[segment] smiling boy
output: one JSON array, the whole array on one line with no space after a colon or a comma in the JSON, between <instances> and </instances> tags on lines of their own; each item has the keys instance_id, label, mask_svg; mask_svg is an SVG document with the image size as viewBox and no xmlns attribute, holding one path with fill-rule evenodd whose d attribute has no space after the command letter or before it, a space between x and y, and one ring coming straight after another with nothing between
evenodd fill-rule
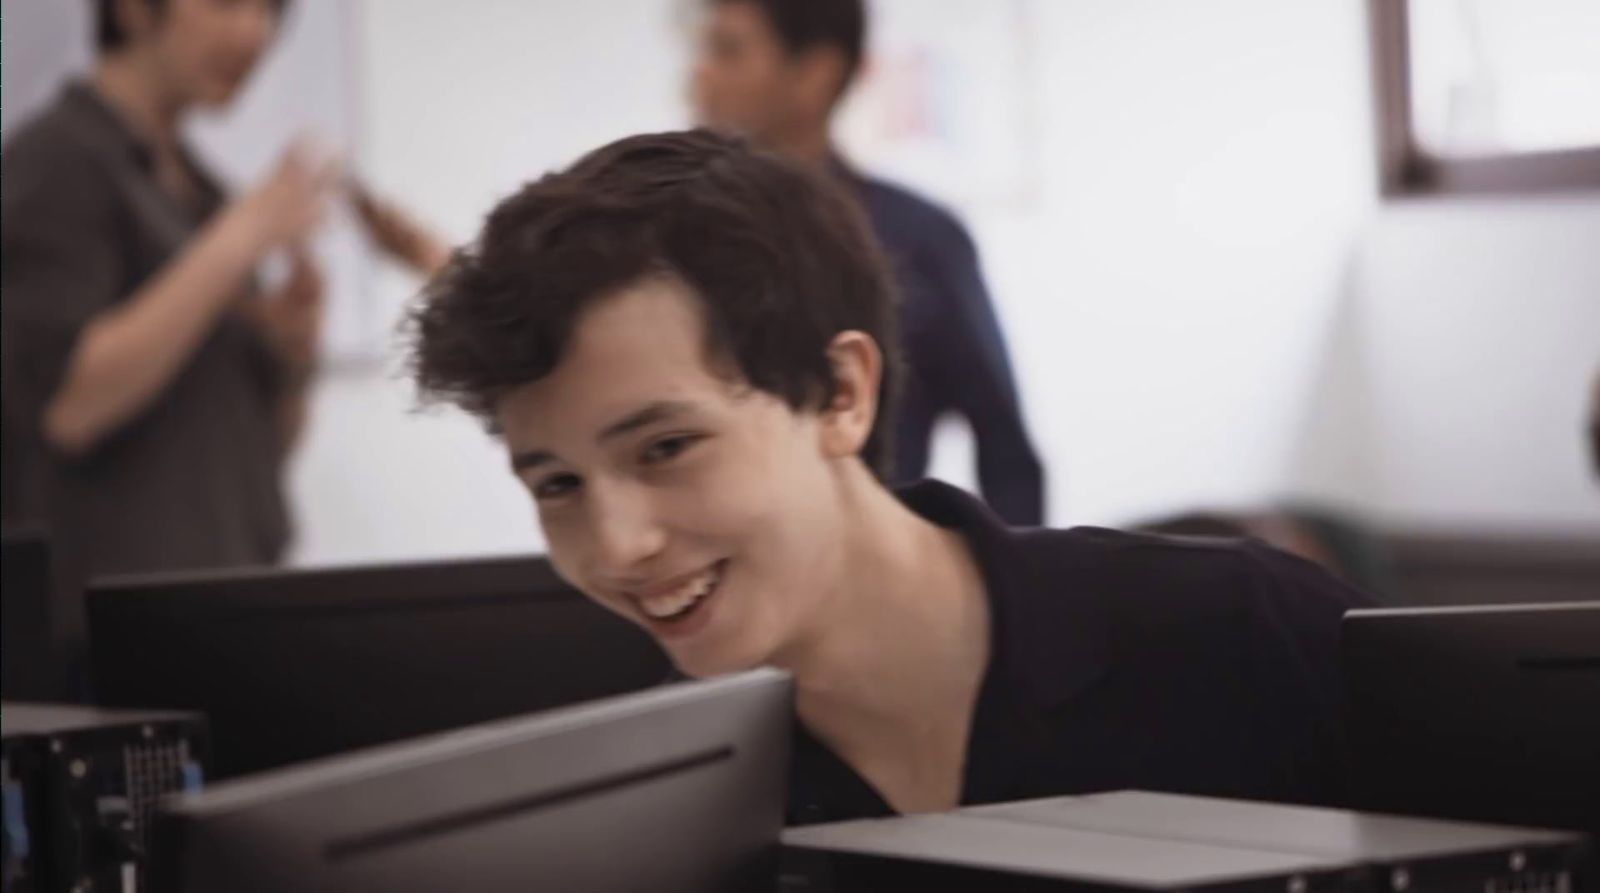
<instances>
[{"instance_id":1,"label":"smiling boy","mask_svg":"<svg viewBox=\"0 0 1600 893\"><path fill-rule=\"evenodd\" d=\"M598 603L651 632L682 672L698 678L768 664L794 673L800 725L791 775L791 822L948 809L958 805L1127 787L1328 804L1342 798L1342 724L1336 661L1339 616L1365 599L1312 566L1257 544L1158 538L1098 529L1011 529L962 491L930 481L891 491L880 481L889 447L882 422L895 375L892 291L867 227L849 199L816 174L727 137L697 131L628 137L524 188L492 211L479 238L432 281L414 318L413 364L422 393L474 412L504 437L514 471L535 499L555 569Z\"/></svg>"}]
</instances>

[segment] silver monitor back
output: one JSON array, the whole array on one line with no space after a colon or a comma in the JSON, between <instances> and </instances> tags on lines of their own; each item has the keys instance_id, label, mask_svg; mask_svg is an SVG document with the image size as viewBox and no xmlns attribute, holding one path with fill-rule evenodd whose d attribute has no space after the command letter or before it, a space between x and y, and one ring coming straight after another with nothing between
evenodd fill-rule
<instances>
[{"instance_id":1,"label":"silver monitor back","mask_svg":"<svg viewBox=\"0 0 1600 893\"><path fill-rule=\"evenodd\" d=\"M156 888L195 893L263 893L289 890L364 893L399 890L547 891L728 891L772 888L782 820L792 712L792 683L784 673L760 670L702 682L683 683L275 771L219 786L172 802L157 827Z\"/></svg>"}]
</instances>

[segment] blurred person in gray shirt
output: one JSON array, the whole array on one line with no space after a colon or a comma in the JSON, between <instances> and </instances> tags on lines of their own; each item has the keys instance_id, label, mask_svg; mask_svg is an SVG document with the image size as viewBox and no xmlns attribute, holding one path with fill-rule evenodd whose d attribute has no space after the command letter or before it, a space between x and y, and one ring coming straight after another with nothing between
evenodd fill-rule
<instances>
[{"instance_id":1,"label":"blurred person in gray shirt","mask_svg":"<svg viewBox=\"0 0 1600 893\"><path fill-rule=\"evenodd\" d=\"M3 158L3 377L7 519L43 522L70 579L114 573L264 564L280 560L291 531L280 483L284 463L301 430L320 329L323 283L304 245L318 223L335 177L332 164L291 148L266 178L233 200L184 144L179 125L192 110L225 106L237 95L279 29L284 0L100 0L96 65L87 78L67 84L53 103L8 141ZM290 258L288 276L269 293L257 288L254 273L265 257L280 250Z\"/></svg>"}]
</instances>

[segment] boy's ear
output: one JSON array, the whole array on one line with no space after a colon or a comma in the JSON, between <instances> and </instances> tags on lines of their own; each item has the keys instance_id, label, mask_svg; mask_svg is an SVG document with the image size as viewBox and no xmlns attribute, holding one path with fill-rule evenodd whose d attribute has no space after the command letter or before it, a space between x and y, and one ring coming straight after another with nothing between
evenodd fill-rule
<instances>
[{"instance_id":1,"label":"boy's ear","mask_svg":"<svg viewBox=\"0 0 1600 893\"><path fill-rule=\"evenodd\" d=\"M828 346L827 351L834 378L834 395L821 414L821 445L825 455L842 458L860 453L872 431L878 410L879 388L883 373L883 354L873 338L866 333L853 330L839 333Z\"/></svg>"}]
</instances>

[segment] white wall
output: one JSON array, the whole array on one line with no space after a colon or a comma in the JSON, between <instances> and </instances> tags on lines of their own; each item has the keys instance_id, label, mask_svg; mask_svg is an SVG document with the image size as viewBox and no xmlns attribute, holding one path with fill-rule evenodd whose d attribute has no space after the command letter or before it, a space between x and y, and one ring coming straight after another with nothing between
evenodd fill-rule
<instances>
[{"instance_id":1,"label":"white wall","mask_svg":"<svg viewBox=\"0 0 1600 893\"><path fill-rule=\"evenodd\" d=\"M3 13L4 57L3 99L0 103L0 131L8 140L20 122L25 121L53 98L65 78L80 74L88 69L92 60L91 3L61 3L54 0L7 0Z\"/></svg>"},{"instance_id":2,"label":"white wall","mask_svg":"<svg viewBox=\"0 0 1600 893\"><path fill-rule=\"evenodd\" d=\"M1595 201L1378 205L1374 196L1364 4L1354 0L1300 5L1263 0L1034 0L1043 183L1028 207L967 208L1008 334L1036 436L1049 464L1051 522L1118 522L1202 504L1241 504L1295 493L1330 498L1410 526L1600 527L1600 502L1578 449L1584 382L1600 355L1600 212ZM672 26L673 0L473 0L470 4L377 0L365 4L366 169L379 184L464 238L491 203L521 181L617 135L681 124L682 37ZM294 475L303 562L522 550L539 543L531 512L491 442L458 415L409 416L402 386L369 371L335 378L320 393L313 433ZM967 482L970 447L958 433L942 440L934 467Z\"/></svg>"},{"instance_id":3,"label":"white wall","mask_svg":"<svg viewBox=\"0 0 1600 893\"><path fill-rule=\"evenodd\" d=\"M1197 4L1173 0L1037 3L1045 182L1039 209L1032 213L997 213L975 217L993 287L1007 326L1033 424L1051 469L1049 509L1053 523L1121 521L1201 504L1254 501L1279 492L1314 349L1340 290L1340 271L1374 202L1363 14L1359 3L1282 4L1264 0L1227 0Z\"/></svg>"},{"instance_id":4,"label":"white wall","mask_svg":"<svg viewBox=\"0 0 1600 893\"><path fill-rule=\"evenodd\" d=\"M1368 508L1397 526L1600 532L1600 494L1584 441L1589 386L1600 370L1600 196L1581 196L1541 199L1429 199L1391 203L1365 227L1336 322L1323 349L1324 368L1304 407L1301 441L1291 472L1296 489Z\"/></svg>"}]
</instances>

